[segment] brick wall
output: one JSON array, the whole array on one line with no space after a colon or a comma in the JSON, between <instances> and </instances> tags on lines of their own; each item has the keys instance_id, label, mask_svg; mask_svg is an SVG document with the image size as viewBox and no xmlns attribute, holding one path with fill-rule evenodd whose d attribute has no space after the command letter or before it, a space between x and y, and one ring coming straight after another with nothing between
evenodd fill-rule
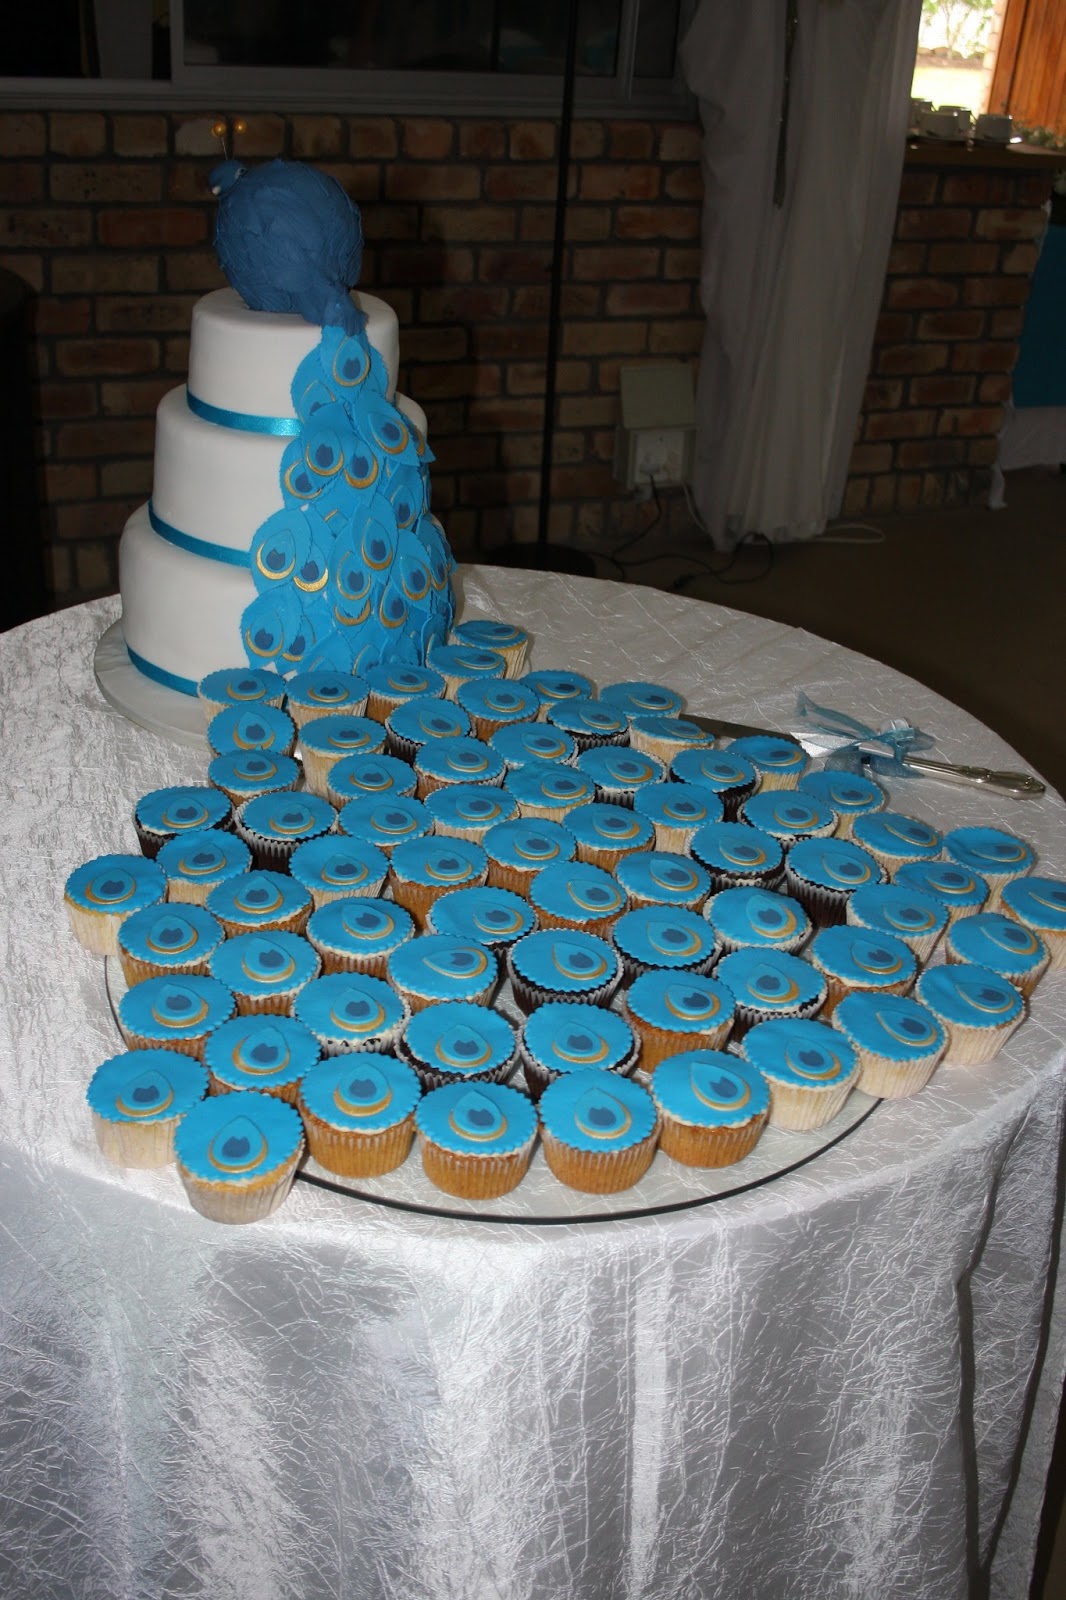
<instances>
[{"instance_id":1,"label":"brick wall","mask_svg":"<svg viewBox=\"0 0 1066 1600\"><path fill-rule=\"evenodd\" d=\"M33 289L33 354L38 381L40 477L46 516L47 565L56 605L116 588L116 545L125 517L150 493L155 409L162 394L185 376L191 310L196 297L222 283L210 242L214 208L205 179L220 153L207 115L0 113L0 264L18 273ZM267 115L249 118L235 153L254 161L278 155L311 160L337 177L362 207L367 246L361 285L391 301L401 324L401 388L426 407L434 453L434 504L461 559L499 540L533 538L536 528L557 132L553 122ZM575 123L550 532L558 540L633 531L642 512L611 477L619 365L644 359L695 358L703 330L698 300L700 179L698 128L684 124L610 120Z\"/></svg>"},{"instance_id":2,"label":"brick wall","mask_svg":"<svg viewBox=\"0 0 1066 1600\"><path fill-rule=\"evenodd\" d=\"M968 165L908 165L904 172L898 213L869 377L851 459L844 508L846 513L908 511L920 506L985 505L1023 320L1023 314L1053 173L1026 170L1021 156L1018 171L982 167L977 153Z\"/></svg>"}]
</instances>

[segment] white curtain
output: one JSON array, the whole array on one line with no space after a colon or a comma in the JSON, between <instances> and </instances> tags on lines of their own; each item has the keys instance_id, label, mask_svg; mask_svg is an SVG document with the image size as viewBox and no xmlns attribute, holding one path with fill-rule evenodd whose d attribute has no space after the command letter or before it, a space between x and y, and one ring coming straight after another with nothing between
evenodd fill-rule
<instances>
[{"instance_id":1,"label":"white curtain","mask_svg":"<svg viewBox=\"0 0 1066 1600\"><path fill-rule=\"evenodd\" d=\"M921 0L798 0L798 23L792 56L783 205L774 206L774 182L784 77L787 0L703 0L682 44L682 62L688 85L698 97L704 132L701 296L707 319L697 394L697 456L692 487L697 507L715 545L728 549L748 531L787 541L813 537L839 512L880 302L899 191Z\"/></svg>"}]
</instances>

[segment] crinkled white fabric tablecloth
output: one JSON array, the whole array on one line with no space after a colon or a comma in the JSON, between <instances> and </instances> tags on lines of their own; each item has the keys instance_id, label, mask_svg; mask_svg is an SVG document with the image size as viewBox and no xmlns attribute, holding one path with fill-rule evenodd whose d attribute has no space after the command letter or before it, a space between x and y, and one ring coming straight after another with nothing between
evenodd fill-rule
<instances>
[{"instance_id":1,"label":"crinkled white fabric tablecloth","mask_svg":"<svg viewBox=\"0 0 1066 1600\"><path fill-rule=\"evenodd\" d=\"M84 858L135 847L129 813L138 795L168 782L203 781L204 758L126 723L100 700L91 671L94 642L119 609L111 599L49 617L0 638L4 768L0 1176L0 1591L7 1600L378 1600L701 1600L720 1595L772 1600L911 1600L1026 1593L1064 1365L1064 1318L1052 1299L1058 1244L1066 979L1046 978L1024 1027L988 1067L942 1069L918 1098L882 1106L846 1140L800 1172L745 1195L665 1217L551 1228L464 1222L390 1211L298 1184L275 1217L246 1229L215 1226L189 1209L174 1171L122 1173L98 1155L83 1097L92 1070L117 1047L98 962L74 944L61 905L64 876ZM693 709L778 725L789 722L797 691L877 723L903 715L935 733L946 758L1019 765L997 736L917 683L802 631L659 592L587 580L468 567L464 611L522 622L535 636L533 665L586 669L598 683L641 677L677 686ZM1036 845L1041 871L1066 872L1062 800L1026 802L918 781L894 786L893 803L939 824L993 821Z\"/></svg>"}]
</instances>

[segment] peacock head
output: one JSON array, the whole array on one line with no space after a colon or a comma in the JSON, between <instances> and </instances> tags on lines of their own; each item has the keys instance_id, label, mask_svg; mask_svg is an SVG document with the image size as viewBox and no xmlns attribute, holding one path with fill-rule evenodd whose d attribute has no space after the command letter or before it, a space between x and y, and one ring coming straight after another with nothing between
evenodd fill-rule
<instances>
[{"instance_id":1,"label":"peacock head","mask_svg":"<svg viewBox=\"0 0 1066 1600\"><path fill-rule=\"evenodd\" d=\"M216 198L232 189L247 170L240 162L234 159L228 159L214 168L209 175L209 184L211 192Z\"/></svg>"}]
</instances>

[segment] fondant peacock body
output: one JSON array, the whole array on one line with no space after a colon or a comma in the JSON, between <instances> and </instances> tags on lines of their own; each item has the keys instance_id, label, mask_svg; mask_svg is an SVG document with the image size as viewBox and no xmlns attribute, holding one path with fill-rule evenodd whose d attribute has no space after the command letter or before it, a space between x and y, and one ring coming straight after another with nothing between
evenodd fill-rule
<instances>
[{"instance_id":1,"label":"fondant peacock body","mask_svg":"<svg viewBox=\"0 0 1066 1600\"><path fill-rule=\"evenodd\" d=\"M220 196L215 248L230 283L253 310L294 312L323 327L320 342L298 367L290 390L299 428L285 448L279 472L283 507L258 528L249 552L257 597L242 613L242 638L249 661L289 674L321 667L355 672L384 660L423 665L431 643L446 639L454 611L450 575L454 564L441 525L430 512L429 450L417 427L387 398L388 376L384 364L365 336L365 319L348 295L361 267L362 235L358 209L335 180L297 163L275 161L250 173L230 161L211 174L212 189Z\"/></svg>"}]
</instances>

